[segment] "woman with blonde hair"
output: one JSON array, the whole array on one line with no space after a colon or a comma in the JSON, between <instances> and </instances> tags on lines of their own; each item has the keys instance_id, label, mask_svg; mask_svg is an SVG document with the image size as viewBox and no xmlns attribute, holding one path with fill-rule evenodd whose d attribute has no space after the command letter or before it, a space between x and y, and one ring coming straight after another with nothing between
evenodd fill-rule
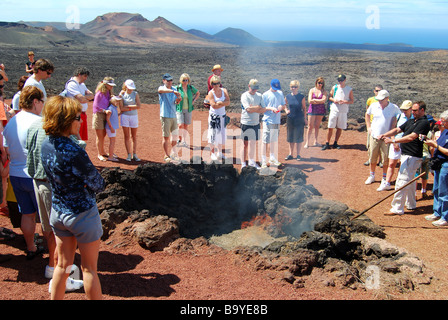
<instances>
[{"instance_id":1,"label":"woman with blonde hair","mask_svg":"<svg viewBox=\"0 0 448 320\"><path fill-rule=\"evenodd\" d=\"M41 153L42 164L51 186L52 192L52 206L50 218L50 223L56 238L56 244L58 259L50 285L51 299L63 299L65 292L67 279L73 263L76 249L80 250L84 286L88 299L102 299L101 285L97 273L97 268L100 240L103 232L101 221L96 203L96 193L104 190L105 182L85 151L69 136L78 134L81 123L82 105L76 100L60 96L54 96L46 103L43 116L43 128L48 136L42 144Z\"/></svg>"},{"instance_id":2,"label":"woman with blonde hair","mask_svg":"<svg viewBox=\"0 0 448 320\"><path fill-rule=\"evenodd\" d=\"M326 112L325 103L327 101L328 95L325 89L325 81L323 77L318 77L315 82L315 87L309 90L308 99L309 105L308 112L308 126L304 148L308 148L310 145L310 141L312 133L314 132L314 143L312 146L318 147L322 145L318 143L318 135L320 126L323 118Z\"/></svg>"},{"instance_id":3,"label":"woman with blonde hair","mask_svg":"<svg viewBox=\"0 0 448 320\"><path fill-rule=\"evenodd\" d=\"M287 118L287 140L289 147L289 153L285 160L290 160L294 159L293 154L295 148L296 152L296 160L301 160L300 151L304 136L304 127L306 123L306 107L305 96L299 92L300 84L299 80L292 80L290 84L291 93L285 97L286 108Z\"/></svg>"},{"instance_id":4,"label":"woman with blonde hair","mask_svg":"<svg viewBox=\"0 0 448 320\"><path fill-rule=\"evenodd\" d=\"M177 87L177 91L181 94L181 99L180 103L176 105L176 110L177 120L179 131L179 136L178 143L182 143L184 147L188 147L185 140L188 132L188 125L190 125L192 120L192 112L194 108L193 105L199 97L200 93L192 84L191 86L191 80L189 74L183 73L180 78L180 83Z\"/></svg>"},{"instance_id":5,"label":"woman with blonde hair","mask_svg":"<svg viewBox=\"0 0 448 320\"><path fill-rule=\"evenodd\" d=\"M109 77L105 77L97 86L94 99L93 106L93 129L95 129L96 135L96 145L98 153L98 159L101 161L106 161L107 157L106 153L104 149L104 142L106 134L105 123L106 125L106 111L110 105L110 101L113 95L113 89L116 85L113 78Z\"/></svg>"}]
</instances>

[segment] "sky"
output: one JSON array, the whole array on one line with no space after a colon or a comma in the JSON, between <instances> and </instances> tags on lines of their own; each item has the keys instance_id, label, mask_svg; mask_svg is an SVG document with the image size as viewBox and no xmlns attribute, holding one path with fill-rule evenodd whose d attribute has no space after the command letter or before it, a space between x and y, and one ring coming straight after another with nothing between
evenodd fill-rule
<instances>
[{"instance_id":1,"label":"sky","mask_svg":"<svg viewBox=\"0 0 448 320\"><path fill-rule=\"evenodd\" d=\"M328 0L311 1L297 0L223 0L214 2L209 0L172 0L168 1L152 0L134 0L129 2L121 0L80 0L76 1L54 0L39 2L27 0L1 0L1 21L15 22L22 21L37 21L79 23L86 23L101 15L111 12L139 13L147 19L152 21L160 15L185 30L195 29L214 34L228 27L241 28L263 40L298 40L341 41L355 43L406 43L418 46L441 48L448 48L448 5L448 1L420 1L416 0L402 1L350 1Z\"/></svg>"}]
</instances>

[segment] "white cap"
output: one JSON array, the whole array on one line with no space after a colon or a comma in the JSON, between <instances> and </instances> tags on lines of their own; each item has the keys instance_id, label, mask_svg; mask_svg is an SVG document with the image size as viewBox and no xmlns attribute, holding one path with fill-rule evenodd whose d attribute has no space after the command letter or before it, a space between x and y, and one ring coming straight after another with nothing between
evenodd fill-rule
<instances>
[{"instance_id":1,"label":"white cap","mask_svg":"<svg viewBox=\"0 0 448 320\"><path fill-rule=\"evenodd\" d=\"M126 80L125 83L125 85L128 89L135 90L136 88L134 81L129 79L130 80Z\"/></svg>"}]
</instances>

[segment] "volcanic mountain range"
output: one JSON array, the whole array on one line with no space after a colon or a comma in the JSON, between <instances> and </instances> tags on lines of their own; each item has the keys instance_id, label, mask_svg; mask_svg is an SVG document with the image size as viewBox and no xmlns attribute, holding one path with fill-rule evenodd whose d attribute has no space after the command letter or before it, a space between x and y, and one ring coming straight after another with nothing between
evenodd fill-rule
<instances>
[{"instance_id":1,"label":"volcanic mountain range","mask_svg":"<svg viewBox=\"0 0 448 320\"><path fill-rule=\"evenodd\" d=\"M141 47L166 45L183 46L213 47L252 46L281 46L339 49L356 49L382 51L409 52L416 52L432 50L427 48L419 48L403 44L390 44L386 45L368 44L358 44L335 42L309 41L262 41L244 30L229 27L213 35L194 29L186 31L160 16L151 22L140 14L134 14L121 12L102 15L87 23L79 25L79 29L69 30L64 22L40 22L36 21L0 22L0 44L6 45L36 47L49 45L57 47L87 46L94 47L101 45L112 45Z\"/></svg>"},{"instance_id":2,"label":"volcanic mountain range","mask_svg":"<svg viewBox=\"0 0 448 320\"><path fill-rule=\"evenodd\" d=\"M43 45L50 44L54 46L68 46L82 44L86 45L111 44L140 46L155 45L180 45L203 46L225 46L264 43L243 30L230 28L226 29L215 35L210 35L197 30L186 31L160 16L151 22L140 14L122 13L110 13L100 16L85 24L81 24L79 29L69 30L64 22L29 22L21 21L17 23L11 22L0 22L0 43L16 45Z\"/></svg>"}]
</instances>

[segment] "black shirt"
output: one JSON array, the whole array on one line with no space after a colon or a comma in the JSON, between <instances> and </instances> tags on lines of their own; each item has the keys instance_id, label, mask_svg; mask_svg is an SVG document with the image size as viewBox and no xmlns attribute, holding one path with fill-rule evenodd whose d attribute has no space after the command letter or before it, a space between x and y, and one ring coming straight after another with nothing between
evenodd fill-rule
<instances>
[{"instance_id":1,"label":"black shirt","mask_svg":"<svg viewBox=\"0 0 448 320\"><path fill-rule=\"evenodd\" d=\"M416 120L412 119L409 120L400 127L403 133L403 137L404 137L412 133L427 135L430 129L430 124L426 116L426 115ZM417 138L412 141L407 143L401 143L400 147L401 147L402 154L422 158L423 156L423 142Z\"/></svg>"}]
</instances>

